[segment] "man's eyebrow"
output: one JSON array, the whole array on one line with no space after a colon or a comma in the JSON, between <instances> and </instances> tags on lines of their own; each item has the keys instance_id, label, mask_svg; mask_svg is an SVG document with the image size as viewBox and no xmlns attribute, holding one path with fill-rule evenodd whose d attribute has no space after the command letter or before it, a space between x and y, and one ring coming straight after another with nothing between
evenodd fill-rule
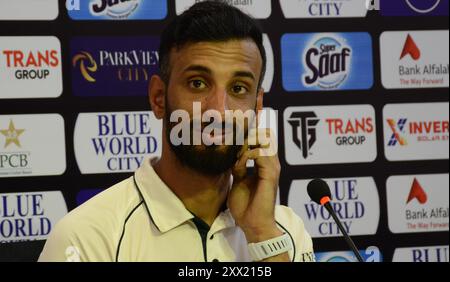
<instances>
[{"instance_id":1,"label":"man's eyebrow","mask_svg":"<svg viewBox=\"0 0 450 282\"><path fill-rule=\"evenodd\" d=\"M233 76L236 77L247 77L253 79L251 80L256 80L256 79L253 73L252 72L244 71L239 71L235 72Z\"/></svg>"},{"instance_id":2,"label":"man's eyebrow","mask_svg":"<svg viewBox=\"0 0 450 282\"><path fill-rule=\"evenodd\" d=\"M189 66L182 71L184 72L195 71L199 72L203 72L208 74L212 74L212 71L207 67L200 65L191 65Z\"/></svg>"}]
</instances>

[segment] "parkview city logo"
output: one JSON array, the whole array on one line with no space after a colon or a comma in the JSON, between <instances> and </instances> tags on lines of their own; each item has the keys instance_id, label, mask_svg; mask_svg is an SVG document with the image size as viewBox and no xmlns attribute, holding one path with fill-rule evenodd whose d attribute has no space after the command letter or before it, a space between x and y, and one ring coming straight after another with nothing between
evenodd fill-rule
<instances>
[{"instance_id":1,"label":"parkview city logo","mask_svg":"<svg viewBox=\"0 0 450 282\"><path fill-rule=\"evenodd\" d=\"M225 2L238 8L255 18L260 19L265 19L270 17L272 11L271 0L225 0ZM190 7L195 4L204 1L202 0L176 0L176 11L177 15L179 15Z\"/></svg>"},{"instance_id":2,"label":"parkview city logo","mask_svg":"<svg viewBox=\"0 0 450 282\"><path fill-rule=\"evenodd\" d=\"M365 17L368 11L364 0L305 0L301 1L295 0L284 0L280 2L283 13L286 18L336 18L341 17L345 18L354 17Z\"/></svg>"},{"instance_id":3,"label":"parkview city logo","mask_svg":"<svg viewBox=\"0 0 450 282\"><path fill-rule=\"evenodd\" d=\"M78 1L76 8L68 8L68 15L74 20L153 20L157 20L164 19L167 15L167 0L88 0Z\"/></svg>"},{"instance_id":4,"label":"parkview city logo","mask_svg":"<svg viewBox=\"0 0 450 282\"><path fill-rule=\"evenodd\" d=\"M161 144L162 122L156 118L152 112L112 112L108 113L82 113L78 115L74 133L74 143L75 155L81 174L109 173L131 172L137 169L142 163L145 157L158 156L161 154Z\"/></svg>"},{"instance_id":5,"label":"parkview city logo","mask_svg":"<svg viewBox=\"0 0 450 282\"><path fill-rule=\"evenodd\" d=\"M55 20L58 16L59 13L58 0L16 0L10 1L2 0L0 3L0 20Z\"/></svg>"},{"instance_id":6,"label":"parkview city logo","mask_svg":"<svg viewBox=\"0 0 450 282\"><path fill-rule=\"evenodd\" d=\"M394 253L392 261L395 262L449 262L449 245L445 246L439 246L419 247L401 248L397 248Z\"/></svg>"},{"instance_id":7,"label":"parkview city logo","mask_svg":"<svg viewBox=\"0 0 450 282\"><path fill-rule=\"evenodd\" d=\"M377 0L380 1L381 13L384 16L448 16L449 6L449 0L395 0L397 1L389 0Z\"/></svg>"},{"instance_id":8,"label":"parkview city logo","mask_svg":"<svg viewBox=\"0 0 450 282\"><path fill-rule=\"evenodd\" d=\"M63 196L60 191L45 191L41 192L6 193L0 194L0 244L20 241L41 240L45 240L55 225L63 216L67 214L67 207Z\"/></svg>"},{"instance_id":9,"label":"parkview city logo","mask_svg":"<svg viewBox=\"0 0 450 282\"><path fill-rule=\"evenodd\" d=\"M372 177L360 177L358 178L350 178L324 179L330 187L332 198L332 205L337 215L342 222L344 229L351 235L368 235L375 234L378 227L380 214L379 197L376 185ZM325 208L310 200L307 191L307 185L312 180L294 180L290 187L288 201L288 206L292 208L304 221L305 227L313 238L322 237L333 237L342 236L338 227L331 216Z\"/></svg>"},{"instance_id":10,"label":"parkview city logo","mask_svg":"<svg viewBox=\"0 0 450 282\"><path fill-rule=\"evenodd\" d=\"M440 31L436 30L434 31L414 31L384 32L381 36L380 40L381 56L382 82L384 87L388 89L411 88L436 88L449 86L449 32L444 30Z\"/></svg>"},{"instance_id":11,"label":"parkview city logo","mask_svg":"<svg viewBox=\"0 0 450 282\"><path fill-rule=\"evenodd\" d=\"M26 98L54 98L62 95L62 77L61 48L59 39L55 37L38 37L0 37L0 99L5 98L13 99Z\"/></svg>"},{"instance_id":12,"label":"parkview city logo","mask_svg":"<svg viewBox=\"0 0 450 282\"><path fill-rule=\"evenodd\" d=\"M432 232L449 230L449 174L430 174L428 175L418 175L392 176L388 178L386 188L388 207L388 220L390 230L395 233Z\"/></svg>"},{"instance_id":13,"label":"parkview city logo","mask_svg":"<svg viewBox=\"0 0 450 282\"><path fill-rule=\"evenodd\" d=\"M373 83L372 42L370 35L364 32L356 32L354 33L332 33L288 34L283 35L281 40L282 58L282 73L284 89L288 91L325 91L359 89L368 89L372 87Z\"/></svg>"},{"instance_id":14,"label":"parkview city logo","mask_svg":"<svg viewBox=\"0 0 450 282\"><path fill-rule=\"evenodd\" d=\"M159 38L155 37L108 37L104 38L76 37L71 42L72 84L72 89L75 96L147 96L148 81L152 75L157 73L158 69L159 56L158 52Z\"/></svg>"},{"instance_id":15,"label":"parkview city logo","mask_svg":"<svg viewBox=\"0 0 450 282\"><path fill-rule=\"evenodd\" d=\"M385 150L386 158L391 161L412 160L449 159L449 112L448 103L418 103L416 104L388 104L383 108L384 128Z\"/></svg>"},{"instance_id":16,"label":"parkview city logo","mask_svg":"<svg viewBox=\"0 0 450 282\"><path fill-rule=\"evenodd\" d=\"M336 163L348 163L371 162L375 160L377 155L375 117L375 113L374 108L370 105L356 105L354 106L323 106L301 107L290 107L285 110L284 115L284 128L286 149L285 152L286 161L291 165L319 164Z\"/></svg>"},{"instance_id":17,"label":"parkview city logo","mask_svg":"<svg viewBox=\"0 0 450 282\"><path fill-rule=\"evenodd\" d=\"M59 114L39 114L37 115L0 115L0 177L23 177L27 176L60 175L65 171L66 165L65 151L64 120Z\"/></svg>"}]
</instances>

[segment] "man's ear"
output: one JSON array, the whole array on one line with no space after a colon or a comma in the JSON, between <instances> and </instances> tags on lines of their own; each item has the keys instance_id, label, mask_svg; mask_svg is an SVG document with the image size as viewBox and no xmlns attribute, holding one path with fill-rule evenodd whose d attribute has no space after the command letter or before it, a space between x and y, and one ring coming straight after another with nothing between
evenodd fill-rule
<instances>
[{"instance_id":1,"label":"man's ear","mask_svg":"<svg viewBox=\"0 0 450 282\"><path fill-rule=\"evenodd\" d=\"M165 104L166 86L164 82L161 78L161 77L157 75L153 75L150 81L148 90L148 94L149 102L151 106L151 108L157 119L162 119L165 115L166 106Z\"/></svg>"}]
</instances>

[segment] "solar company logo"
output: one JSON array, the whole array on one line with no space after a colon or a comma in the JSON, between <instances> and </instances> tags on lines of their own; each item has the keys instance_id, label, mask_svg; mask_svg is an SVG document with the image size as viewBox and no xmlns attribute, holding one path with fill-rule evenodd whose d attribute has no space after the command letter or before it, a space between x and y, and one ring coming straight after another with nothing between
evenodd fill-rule
<instances>
[{"instance_id":1,"label":"solar company logo","mask_svg":"<svg viewBox=\"0 0 450 282\"><path fill-rule=\"evenodd\" d=\"M410 31L406 32L384 32L380 37L381 51L382 81L384 87L389 89L410 88L429 88L448 87L449 83L449 57L448 53L449 47L449 38L448 31Z\"/></svg>"},{"instance_id":2,"label":"solar company logo","mask_svg":"<svg viewBox=\"0 0 450 282\"><path fill-rule=\"evenodd\" d=\"M76 3L67 3L68 12L70 17L75 20L123 20L164 19L167 14L167 5L166 0L113 0L115 1L107 0L87 0L85 1L80 1Z\"/></svg>"},{"instance_id":3,"label":"solar company logo","mask_svg":"<svg viewBox=\"0 0 450 282\"><path fill-rule=\"evenodd\" d=\"M392 261L395 262L449 262L449 246L428 246L426 247L397 248L395 250Z\"/></svg>"},{"instance_id":4,"label":"solar company logo","mask_svg":"<svg viewBox=\"0 0 450 282\"><path fill-rule=\"evenodd\" d=\"M375 113L373 107L369 105L358 105L356 106L328 106L306 107L290 107L285 110L284 115L284 122L285 142L286 148L285 152L286 161L292 165L352 162L370 162L375 160L377 154L376 145L375 120Z\"/></svg>"},{"instance_id":5,"label":"solar company logo","mask_svg":"<svg viewBox=\"0 0 450 282\"><path fill-rule=\"evenodd\" d=\"M385 106L383 111L385 121L384 125L385 147L386 158L391 161L408 160L446 159L449 155L449 151L448 147L449 141L449 134L448 103L421 103L419 104L389 104Z\"/></svg>"},{"instance_id":6,"label":"solar company logo","mask_svg":"<svg viewBox=\"0 0 450 282\"><path fill-rule=\"evenodd\" d=\"M449 174L430 174L428 175L418 175L392 176L388 178L386 187L388 207L388 220L390 230L394 233L431 232L442 231L448 231L449 227L449 191L448 193L449 178Z\"/></svg>"},{"instance_id":7,"label":"solar company logo","mask_svg":"<svg viewBox=\"0 0 450 282\"><path fill-rule=\"evenodd\" d=\"M110 173L131 172L137 169L142 163L145 157L152 156L159 156L161 152L161 144L162 124L160 120L157 120L152 112L117 112L115 113L85 113L79 114L76 124L74 134L74 143L76 159L81 172L84 174L101 173Z\"/></svg>"},{"instance_id":8,"label":"solar company logo","mask_svg":"<svg viewBox=\"0 0 450 282\"><path fill-rule=\"evenodd\" d=\"M158 69L159 56L158 51L159 38L153 37L141 37L115 38L75 38L71 43L72 73L73 81L72 87L74 95L79 96L147 96L147 91L148 81L152 75L157 73Z\"/></svg>"},{"instance_id":9,"label":"solar company logo","mask_svg":"<svg viewBox=\"0 0 450 282\"><path fill-rule=\"evenodd\" d=\"M368 33L333 33L327 34L285 34L282 38L282 54L283 86L288 91L325 91L351 89L367 89L371 88L373 84L372 47L371 38Z\"/></svg>"},{"instance_id":10,"label":"solar company logo","mask_svg":"<svg viewBox=\"0 0 450 282\"><path fill-rule=\"evenodd\" d=\"M67 207L63 196L60 191L45 192L32 192L10 193L0 194L0 244L20 241L45 240L55 225L67 212Z\"/></svg>"},{"instance_id":11,"label":"solar company logo","mask_svg":"<svg viewBox=\"0 0 450 282\"><path fill-rule=\"evenodd\" d=\"M369 177L362 177L358 178L350 178L324 179L329 184L332 196L332 205L344 228L351 235L367 235L376 234L379 222L380 211L379 206L379 198L378 191L373 178ZM325 208L309 200L310 198L307 193L307 186L310 180L294 180L291 185L288 198L288 206L292 208L304 221L305 227L313 238L322 237L334 237L341 236L341 232L331 216Z\"/></svg>"},{"instance_id":12,"label":"solar company logo","mask_svg":"<svg viewBox=\"0 0 450 282\"><path fill-rule=\"evenodd\" d=\"M0 1L0 20L55 20L58 16L59 13L58 0L15 0L13 1Z\"/></svg>"},{"instance_id":13,"label":"solar company logo","mask_svg":"<svg viewBox=\"0 0 450 282\"><path fill-rule=\"evenodd\" d=\"M60 41L55 37L0 37L0 99L5 98L54 98L60 96L62 92L62 75L61 50Z\"/></svg>"},{"instance_id":14,"label":"solar company logo","mask_svg":"<svg viewBox=\"0 0 450 282\"><path fill-rule=\"evenodd\" d=\"M16 115L0 116L0 177L18 177L48 175L59 175L63 173L66 167L65 158L64 120L60 115L54 114L40 114L38 115Z\"/></svg>"},{"instance_id":15,"label":"solar company logo","mask_svg":"<svg viewBox=\"0 0 450 282\"><path fill-rule=\"evenodd\" d=\"M365 1L357 0L305 0L301 1L295 0L284 0L280 2L283 13L286 18L322 18L355 17L365 17L367 13L367 9Z\"/></svg>"},{"instance_id":16,"label":"solar company logo","mask_svg":"<svg viewBox=\"0 0 450 282\"><path fill-rule=\"evenodd\" d=\"M448 12L449 8L448 4L448 0L400 0L396 1L388 0L381 0L381 14L384 16L448 16Z\"/></svg>"},{"instance_id":17,"label":"solar company logo","mask_svg":"<svg viewBox=\"0 0 450 282\"><path fill-rule=\"evenodd\" d=\"M255 18L260 19L265 19L270 17L272 11L271 0L225 0L224 2L229 3L227 4L232 5ZM176 12L178 16L183 12L188 9L193 5L200 2L202 2L205 0L176 0L175 5L176 3Z\"/></svg>"}]
</instances>

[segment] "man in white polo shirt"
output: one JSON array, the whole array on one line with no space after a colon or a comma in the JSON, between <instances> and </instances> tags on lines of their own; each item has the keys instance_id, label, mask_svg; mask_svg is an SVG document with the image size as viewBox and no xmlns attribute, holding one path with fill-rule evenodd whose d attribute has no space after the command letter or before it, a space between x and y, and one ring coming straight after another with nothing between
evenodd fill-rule
<instances>
[{"instance_id":1,"label":"man in white polo shirt","mask_svg":"<svg viewBox=\"0 0 450 282\"><path fill-rule=\"evenodd\" d=\"M56 225L49 237L39 259L41 261L282 261L314 261L312 239L305 229L302 220L289 208L275 205L280 169L279 160L277 154L263 154L263 144L250 144L251 130L248 126L241 127L233 123L232 134L245 136L245 143L231 145L220 143L230 131L222 128L209 133L204 131L211 123L200 120L201 144L176 144L178 123L179 119L172 116L176 109L187 112L190 120L187 125L194 136L195 124L195 104L199 104L201 113L217 113L222 117L229 111L262 110L264 91L261 87L266 61L261 30L251 18L232 6L217 1L205 1L195 5L172 21L162 34L160 50L160 75L152 76L149 88L149 100L156 117L163 120L162 156L158 159L147 159L134 175L101 193L71 212ZM255 164L253 173L247 171L247 160L253 160Z\"/></svg>"}]
</instances>

